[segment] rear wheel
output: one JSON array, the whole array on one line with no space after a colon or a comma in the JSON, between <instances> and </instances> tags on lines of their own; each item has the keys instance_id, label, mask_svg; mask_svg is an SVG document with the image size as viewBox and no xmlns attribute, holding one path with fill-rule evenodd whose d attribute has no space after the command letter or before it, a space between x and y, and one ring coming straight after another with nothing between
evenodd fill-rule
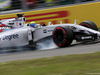
<instances>
[{"instance_id":1,"label":"rear wheel","mask_svg":"<svg viewBox=\"0 0 100 75\"><path fill-rule=\"evenodd\" d=\"M90 28L94 30L98 31L97 25L93 22L91 21L84 21L79 24L79 25L89 28Z\"/></svg>"},{"instance_id":2,"label":"rear wheel","mask_svg":"<svg viewBox=\"0 0 100 75\"><path fill-rule=\"evenodd\" d=\"M60 47L66 47L70 45L72 43L73 39L73 33L71 29L67 27L59 27L55 28L53 32L53 36L52 37L55 44Z\"/></svg>"}]
</instances>

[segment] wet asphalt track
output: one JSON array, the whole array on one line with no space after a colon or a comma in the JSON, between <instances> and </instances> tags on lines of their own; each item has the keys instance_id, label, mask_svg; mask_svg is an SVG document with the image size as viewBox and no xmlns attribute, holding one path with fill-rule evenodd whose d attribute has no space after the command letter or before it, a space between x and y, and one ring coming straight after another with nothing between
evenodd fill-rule
<instances>
[{"instance_id":1,"label":"wet asphalt track","mask_svg":"<svg viewBox=\"0 0 100 75\"><path fill-rule=\"evenodd\" d=\"M56 46L46 49L46 48L41 50L40 48L39 50L33 49L25 48L22 50L23 49L18 49L16 52L16 49L10 52L11 51L5 52L7 51L1 52L0 57L0 62L5 61L21 60L28 59L33 59L46 57L59 56L64 55L77 54L90 53L98 51L100 51L100 41L98 41L96 42L83 43L79 43L73 42L73 43L70 47L64 48L57 48Z\"/></svg>"}]
</instances>

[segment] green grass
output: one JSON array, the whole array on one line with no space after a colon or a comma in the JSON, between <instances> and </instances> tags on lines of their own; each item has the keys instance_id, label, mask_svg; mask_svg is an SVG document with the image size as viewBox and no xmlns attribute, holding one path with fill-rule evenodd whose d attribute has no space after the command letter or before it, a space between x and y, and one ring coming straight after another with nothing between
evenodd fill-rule
<instances>
[{"instance_id":1,"label":"green grass","mask_svg":"<svg viewBox=\"0 0 100 75\"><path fill-rule=\"evenodd\" d=\"M24 60L15 61L5 62L0 62L0 75L94 75L90 73L93 73L99 75L100 73L100 52L95 52L97 53L85 54L69 55L64 56L60 56L45 58L40 59Z\"/></svg>"}]
</instances>

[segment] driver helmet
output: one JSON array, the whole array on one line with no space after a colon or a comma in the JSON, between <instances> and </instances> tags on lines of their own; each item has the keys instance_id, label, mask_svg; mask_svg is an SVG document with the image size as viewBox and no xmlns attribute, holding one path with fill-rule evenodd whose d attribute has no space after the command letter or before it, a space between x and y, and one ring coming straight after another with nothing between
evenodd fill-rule
<instances>
[{"instance_id":1,"label":"driver helmet","mask_svg":"<svg viewBox=\"0 0 100 75\"><path fill-rule=\"evenodd\" d=\"M32 21L31 23L30 21L30 26L35 28L37 24L36 22Z\"/></svg>"}]
</instances>

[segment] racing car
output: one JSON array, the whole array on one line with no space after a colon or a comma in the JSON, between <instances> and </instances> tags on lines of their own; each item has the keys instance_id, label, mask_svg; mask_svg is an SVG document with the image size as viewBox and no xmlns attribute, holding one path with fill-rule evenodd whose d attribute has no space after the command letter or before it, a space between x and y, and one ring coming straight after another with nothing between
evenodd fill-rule
<instances>
[{"instance_id":1,"label":"racing car","mask_svg":"<svg viewBox=\"0 0 100 75\"><path fill-rule=\"evenodd\" d=\"M94 41L100 39L100 32L99 32L97 27L95 23L91 21L85 21L81 22L78 26L76 23L76 19L74 24L66 23L63 24L62 22L59 24L52 24L50 21L48 25L43 25L37 24L37 26L36 27L32 27L28 24L25 24L25 16L24 18L22 14L17 14L18 17L17 18L9 19L2 20L0 21L3 25L4 24L8 26L11 26L11 29L7 31L1 32L0 35L0 48L7 47L15 47L28 45L31 46L35 46L37 42L48 37L52 37L53 42L59 47L66 47L70 46L73 40L76 40L77 42L88 41Z\"/></svg>"}]
</instances>

